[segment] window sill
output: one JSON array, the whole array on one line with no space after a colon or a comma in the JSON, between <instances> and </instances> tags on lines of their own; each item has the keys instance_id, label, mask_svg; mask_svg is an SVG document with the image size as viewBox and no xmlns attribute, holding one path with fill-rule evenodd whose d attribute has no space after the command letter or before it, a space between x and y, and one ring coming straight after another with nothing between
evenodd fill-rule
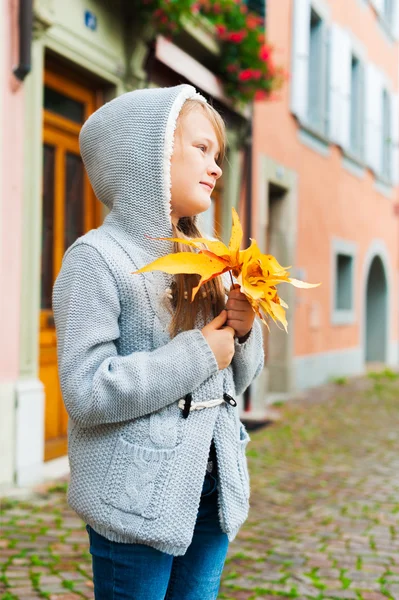
<instances>
[{"instance_id":1,"label":"window sill","mask_svg":"<svg viewBox=\"0 0 399 600\"><path fill-rule=\"evenodd\" d=\"M299 126L298 135L299 139L302 143L318 153L324 157L330 156L330 142L328 138L322 133L321 133L308 124L307 123L299 122Z\"/></svg>"},{"instance_id":2,"label":"window sill","mask_svg":"<svg viewBox=\"0 0 399 600\"><path fill-rule=\"evenodd\" d=\"M331 322L333 326L354 325L356 321L355 311L353 309L349 310L334 310L331 317Z\"/></svg>"},{"instance_id":3,"label":"window sill","mask_svg":"<svg viewBox=\"0 0 399 600\"><path fill-rule=\"evenodd\" d=\"M378 20L380 27L388 42L392 44L396 42L396 39L394 34L392 30L392 25L386 18L383 14L379 13L378 16Z\"/></svg>"},{"instance_id":4,"label":"window sill","mask_svg":"<svg viewBox=\"0 0 399 600\"><path fill-rule=\"evenodd\" d=\"M392 182L379 175L375 175L375 181L374 186L377 191L384 196L389 199L393 199L394 195L394 186Z\"/></svg>"},{"instance_id":5,"label":"window sill","mask_svg":"<svg viewBox=\"0 0 399 600\"><path fill-rule=\"evenodd\" d=\"M342 163L344 168L351 174L359 179L363 179L366 171L366 166L362 159L354 154L347 150L342 150Z\"/></svg>"}]
</instances>

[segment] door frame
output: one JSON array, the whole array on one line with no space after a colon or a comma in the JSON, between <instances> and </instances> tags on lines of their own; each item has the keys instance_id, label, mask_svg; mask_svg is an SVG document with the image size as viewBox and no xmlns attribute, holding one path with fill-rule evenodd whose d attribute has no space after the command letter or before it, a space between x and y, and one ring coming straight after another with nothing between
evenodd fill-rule
<instances>
[{"instance_id":1,"label":"door frame","mask_svg":"<svg viewBox=\"0 0 399 600\"><path fill-rule=\"evenodd\" d=\"M84 105L84 112L82 116L82 123L76 123L69 119L43 108L43 116L42 145L47 144L56 148L54 160L55 176L53 194L53 216L54 224L52 252L53 262L52 282L57 277L65 250L65 158L68 152L80 156L79 143L79 135L82 125L99 104L99 93L74 79L73 71L70 75L62 74L52 64L44 71L43 86L53 90ZM56 333L53 325L47 323L52 315L52 309L44 309L40 307L39 362L40 376L44 377L42 385L51 385L51 392L55 396L47 399L45 391L45 432L44 461L50 460L65 455L67 451L67 415L62 402L59 381L54 388L54 383L58 378L52 369L57 369L56 348ZM84 206L82 208L84 217L83 224L83 232L101 225L101 207L92 189L86 172L84 172L83 189ZM49 432L57 434L52 437Z\"/></svg>"},{"instance_id":2,"label":"door frame","mask_svg":"<svg viewBox=\"0 0 399 600\"><path fill-rule=\"evenodd\" d=\"M44 79L47 51L59 56L61 73L65 71L64 60L69 59L71 72L75 64L77 72L84 66L88 78L95 77L99 88L104 88L107 101L127 90L120 78L100 58L96 63L90 49L80 48L75 51L76 39L71 35L71 47L67 48L52 36L52 31L36 30L32 42L32 60L33 68L24 85L25 91L25 119L23 200L22 221L20 335L20 350L19 373L15 385L15 417L16 423L13 449L15 482L19 485L27 485L42 480L43 474L48 471L44 467L44 388L38 376L39 368L39 341L42 223L42 163L43 125L42 127ZM64 461L58 461L61 471L67 467L61 467Z\"/></svg>"},{"instance_id":3,"label":"door frame","mask_svg":"<svg viewBox=\"0 0 399 600\"><path fill-rule=\"evenodd\" d=\"M391 347L392 315L392 305L393 307L392 294L393 271L392 269L389 251L384 240L380 239L374 239L370 244L364 258L362 274L362 315L360 333L360 345L362 353L362 359L363 367L366 368L366 364L367 322L367 284L371 266L375 257L379 257L382 263L385 272L387 291L387 312L385 337L386 345L385 351L386 363L393 366L398 364L397 349L395 353L394 342Z\"/></svg>"}]
</instances>

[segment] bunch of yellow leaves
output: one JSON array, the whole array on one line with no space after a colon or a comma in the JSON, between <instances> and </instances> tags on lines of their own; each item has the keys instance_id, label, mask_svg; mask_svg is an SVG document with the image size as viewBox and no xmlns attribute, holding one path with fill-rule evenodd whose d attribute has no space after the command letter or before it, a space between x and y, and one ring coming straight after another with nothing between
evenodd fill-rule
<instances>
[{"instance_id":1,"label":"bunch of yellow leaves","mask_svg":"<svg viewBox=\"0 0 399 600\"><path fill-rule=\"evenodd\" d=\"M228 248L222 241L213 241L206 238L197 238L190 240L175 238L158 238L166 241L177 242L197 248L199 253L185 252L178 252L159 258L134 273L142 273L154 270L158 270L171 274L197 274L201 276L199 283L192 291L192 300L194 299L201 285L229 270L235 276L242 292L247 298L255 312L268 327L267 319L268 315L276 322L280 322L287 332L287 322L284 309L288 307L278 295L276 286L280 283L287 282L299 288L312 288L321 285L306 283L289 277L288 269L281 266L273 256L262 254L255 240L251 240L251 246L244 250L240 250L243 233L237 212L233 209L233 223L231 236Z\"/></svg>"}]
</instances>

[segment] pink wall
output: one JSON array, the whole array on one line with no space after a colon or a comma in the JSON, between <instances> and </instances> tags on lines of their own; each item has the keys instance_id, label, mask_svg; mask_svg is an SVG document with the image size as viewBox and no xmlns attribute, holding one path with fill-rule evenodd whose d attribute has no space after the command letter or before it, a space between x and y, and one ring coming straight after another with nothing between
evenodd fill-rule
<instances>
[{"instance_id":1,"label":"pink wall","mask_svg":"<svg viewBox=\"0 0 399 600\"><path fill-rule=\"evenodd\" d=\"M19 371L19 322L20 300L21 246L21 216L23 181L23 86L12 76L12 69L15 65L18 57L17 0L7 0L0 3L0 19L2 52L0 53L3 63L0 70L2 80L0 90L2 94L1 135L2 150L0 167L2 171L0 197L0 332L0 380L16 379Z\"/></svg>"},{"instance_id":2,"label":"pink wall","mask_svg":"<svg viewBox=\"0 0 399 600\"><path fill-rule=\"evenodd\" d=\"M280 92L280 101L256 104L254 140L254 156L263 153L298 173L298 232L296 266L305 268L307 281L313 282L322 280L322 286L314 290L298 290L297 295L303 302L296 303L295 334L295 356L355 347L360 345L360 333L364 306L362 274L366 252L374 238L384 239L389 252L392 272L391 289L393 339L398 338L398 268L398 231L399 227L398 218L394 216L394 203L398 201L397 189L394 202L376 191L372 174L368 170L363 180L359 180L342 167L342 152L335 146L330 146L330 157L324 157L301 143L298 138L298 124L290 112L290 83ZM368 59L383 68L398 90L398 47L388 43L376 25L376 18L370 7L362 8L355 0L335 0L330 2L332 20L352 30L354 34L368 49ZM333 236L358 243L356 283L356 325L331 326L331 240ZM291 49L293 0L284 2L268 2L267 31L268 40L276 47L276 62L291 71ZM309 327L310 305L314 302L319 303L321 327L313 330ZM254 214L257 214L258 182L257 163L255 159L254 196Z\"/></svg>"}]
</instances>

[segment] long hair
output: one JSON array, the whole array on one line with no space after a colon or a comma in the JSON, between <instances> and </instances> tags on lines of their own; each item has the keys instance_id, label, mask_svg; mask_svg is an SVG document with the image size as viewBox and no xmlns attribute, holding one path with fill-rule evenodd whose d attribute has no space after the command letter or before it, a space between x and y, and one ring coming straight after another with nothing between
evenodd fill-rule
<instances>
[{"instance_id":1,"label":"long hair","mask_svg":"<svg viewBox=\"0 0 399 600\"><path fill-rule=\"evenodd\" d=\"M225 308L225 289L221 277L217 277L201 286L193 302L191 302L192 290L199 284L200 275L179 274L174 276L172 287L172 296L173 314L170 329L171 336L174 337L179 332L193 329L198 315L206 322L220 313ZM190 99L185 102L179 115L179 120L193 109L202 110L209 119L214 128L220 150L218 162L222 163L225 155L226 147L226 135L224 121L218 112L210 105L198 100ZM184 217L179 219L177 226L173 226L173 237L181 238L181 242L174 242L174 252L187 251L196 251L192 247L184 244L184 239L203 237L196 223L196 217Z\"/></svg>"}]
</instances>

